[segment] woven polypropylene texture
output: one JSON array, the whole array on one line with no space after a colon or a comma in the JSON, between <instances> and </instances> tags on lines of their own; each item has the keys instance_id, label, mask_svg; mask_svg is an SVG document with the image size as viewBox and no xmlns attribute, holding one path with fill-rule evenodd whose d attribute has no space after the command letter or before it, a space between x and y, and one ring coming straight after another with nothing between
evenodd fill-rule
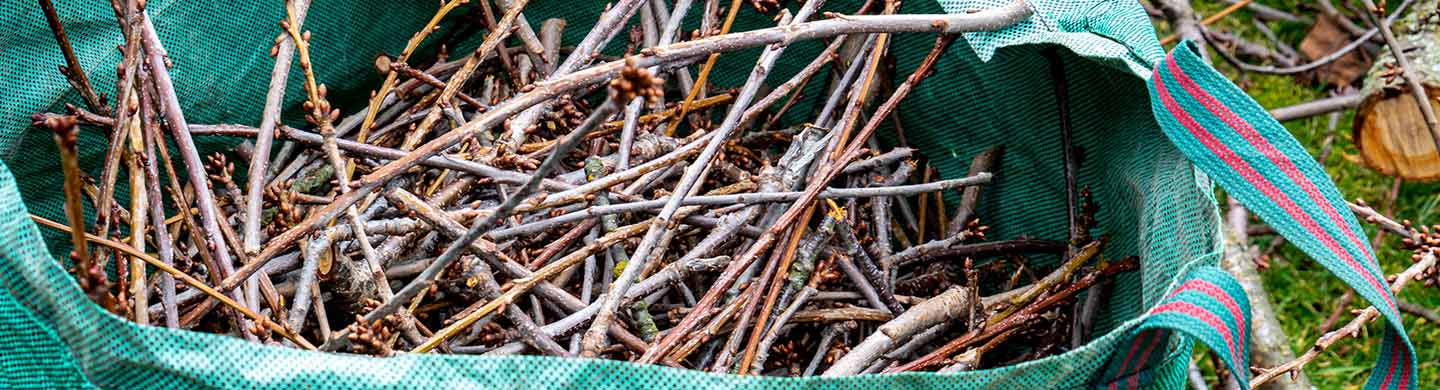
<instances>
[{"instance_id":1,"label":"woven polypropylene texture","mask_svg":"<svg viewBox=\"0 0 1440 390\"><path fill-rule=\"evenodd\" d=\"M0 38L0 53L19 60L5 62L3 70L28 77L0 81L21 95L0 103L0 146L9 169L0 169L0 277L0 344L26 353L1 356L3 387L66 387L91 383L107 387L135 388L176 386L289 387L299 384L316 387L556 387L865 388L911 386L946 388L1076 388L1090 386L1147 308L1160 301L1189 267L1214 261L1219 246L1216 210L1208 182L1161 134L1151 113L1144 80L1162 52L1143 10L1133 1L1053 1L1031 1L1036 14L1019 25L997 32L969 34L940 61L935 72L902 105L899 115L905 135L947 178L964 175L971 155L998 143L1007 147L998 181L986 187L980 218L995 222L994 237L1063 237L1064 203L1059 131L1052 86L1041 50L1059 47L1070 85L1075 142L1084 151L1079 180L1092 189L1101 205L1100 228L1111 240L1107 255L1141 255L1142 271L1115 280L1093 342L1067 353L1013 366L953 374L918 373L831 379L791 379L730 376L610 361L524 357L409 355L386 359L316 353L258 345L231 337L132 325L89 304L52 255L68 250L58 233L45 240L25 216L28 211L58 219L61 215L54 148L47 134L28 134L23 119L32 112L61 110L60 103L78 101L61 77L49 70L62 61L37 8L13 7L0 10L0 17L16 26ZM152 0L149 8L174 63L176 83L190 122L256 124L272 61L266 55L282 14L280 4L241 2L215 3ZM348 2L316 0L305 27L313 31L318 78L329 84L332 96L364 96L375 81L371 55L395 51L434 11L435 2ZM119 35L108 7L93 5L60 9L96 88L113 85ZM579 42L604 3L536 0L526 10L532 24L554 17L568 20L564 43ZM1181 388L1192 341L1177 334L1162 340L1157 362L1141 374L1156 388ZM712 79L719 86L738 86L752 65L757 49L723 55ZM929 34L900 34L892 47L901 74L916 66L934 39ZM904 13L962 12L1002 5L1009 0L952 1L907 1ZM772 73L771 83L786 79L817 53L820 42L797 43ZM82 141L86 169L98 172L105 136L87 129ZM791 117L799 121L825 86L813 82ZM743 11L736 31L774 25L772 20ZM831 1L826 10L848 12L857 2ZM299 83L291 82L288 103L300 100ZM339 107L361 107L364 100L339 101Z\"/></svg>"}]
</instances>

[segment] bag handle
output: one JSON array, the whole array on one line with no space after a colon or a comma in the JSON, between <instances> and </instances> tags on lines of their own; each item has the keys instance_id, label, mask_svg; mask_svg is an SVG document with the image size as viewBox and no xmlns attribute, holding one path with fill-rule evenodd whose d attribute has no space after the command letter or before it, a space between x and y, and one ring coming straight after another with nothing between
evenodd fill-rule
<instances>
[{"instance_id":1,"label":"bag handle","mask_svg":"<svg viewBox=\"0 0 1440 390\"><path fill-rule=\"evenodd\" d=\"M1187 158L1230 195L1352 288L1387 320L1380 354L1367 382L1366 389L1408 389L1416 387L1414 351L1384 277L1362 229L1322 166L1262 107L1212 67L1198 54L1199 46L1187 40L1156 65L1150 81L1152 111L1163 132ZM1189 329L1206 322L1207 313L1156 311L1168 303L1163 303L1147 315L1140 328L1184 315L1192 318L1177 322ZM1208 330L1184 329L1180 326L1151 325L1160 328L1179 330L1202 341L1223 356L1228 350L1207 333L1224 333L1217 325ZM1225 360L1242 386L1248 385L1248 363L1235 366L1235 361L1246 362L1244 353ZM1170 297L1191 296L1186 288L1194 278L1172 292ZM1243 325L1236 336L1247 336L1248 318ZM1231 340L1242 345L1249 343L1245 337ZM1204 276L1223 285L1218 276ZM1208 316L1223 318L1211 310ZM1246 300L1238 299L1235 306Z\"/></svg>"},{"instance_id":2,"label":"bag handle","mask_svg":"<svg viewBox=\"0 0 1440 390\"><path fill-rule=\"evenodd\" d=\"M1129 342L1119 343L1122 347L1114 354L1101 374L1106 379L1099 382L1097 387L1106 390L1135 389L1150 383L1153 375L1151 368L1158 366L1164 357L1166 348L1162 344L1169 340L1171 332L1177 331L1201 342L1217 353L1232 373L1248 373L1249 351L1248 335L1250 323L1250 308L1243 289L1231 275L1215 266L1201 266L1188 273L1180 285L1146 313L1139 325L1129 330ZM1237 374L1236 379L1242 388L1249 389L1247 374Z\"/></svg>"}]
</instances>

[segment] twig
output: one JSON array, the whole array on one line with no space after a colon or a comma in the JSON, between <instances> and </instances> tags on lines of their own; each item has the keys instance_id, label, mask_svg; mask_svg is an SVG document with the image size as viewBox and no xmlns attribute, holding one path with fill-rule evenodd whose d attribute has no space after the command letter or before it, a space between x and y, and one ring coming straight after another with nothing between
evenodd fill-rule
<instances>
[{"instance_id":1,"label":"twig","mask_svg":"<svg viewBox=\"0 0 1440 390\"><path fill-rule=\"evenodd\" d=\"M1249 246L1249 238L1245 229L1249 224L1249 213L1236 199L1229 198L1228 205L1224 255L1220 263L1221 267L1238 281L1250 303L1251 325L1249 341L1252 345L1249 354L1253 365L1261 367L1270 366L1294 359L1289 340L1277 317L1270 300L1270 296L1264 287L1255 262L1253 248ZM1310 381L1302 372L1288 380L1274 383L1269 388L1273 390L1292 389L1311 389Z\"/></svg>"},{"instance_id":2,"label":"twig","mask_svg":"<svg viewBox=\"0 0 1440 390\"><path fill-rule=\"evenodd\" d=\"M971 220L975 218L979 202L980 192L983 187L976 186L962 189L960 203L957 207L948 227L944 234L950 236L959 234ZM1003 144L994 146L982 152L973 159L969 169L969 174L973 175L982 172L995 172L1003 160L1005 146ZM1066 158L1067 163L1072 159Z\"/></svg>"},{"instance_id":3,"label":"twig","mask_svg":"<svg viewBox=\"0 0 1440 390\"><path fill-rule=\"evenodd\" d=\"M1404 238L1419 240L1421 239L1420 233L1415 231L1375 210L1371 207L1362 199L1358 199L1354 202L1346 202L1353 213L1363 221L1374 224L1381 229L1392 233Z\"/></svg>"},{"instance_id":4,"label":"twig","mask_svg":"<svg viewBox=\"0 0 1440 390\"><path fill-rule=\"evenodd\" d=\"M820 340L815 354L812 358L801 376L812 376L818 368L820 364L828 354L832 344L837 336L842 337L841 333L847 333L858 325L852 321L847 321L833 324L827 327L822 331Z\"/></svg>"},{"instance_id":5,"label":"twig","mask_svg":"<svg viewBox=\"0 0 1440 390\"><path fill-rule=\"evenodd\" d=\"M781 45L770 45L762 52L756 66L741 89L720 127L706 137L712 138L698 157L685 171L679 182L671 192L671 197L657 216L636 249L632 257L603 300L604 304L599 314L586 334L582 345L585 356L593 356L599 347L604 344L605 331L612 320L620 299L645 267L658 241L667 231L684 198L692 192L708 171L708 167L732 132L737 128L744 109L752 101L770 68L786 47ZM803 23L819 4L815 1L809 1L801 10L793 23ZM781 27L792 25L791 19L782 17ZM733 19L734 6L732 4L732 15L727 19L726 28ZM706 75L702 69L701 80ZM685 115L682 105L681 118ZM710 61L716 59L712 54Z\"/></svg>"},{"instance_id":6,"label":"twig","mask_svg":"<svg viewBox=\"0 0 1440 390\"><path fill-rule=\"evenodd\" d=\"M760 129L769 129L773 124L773 120L778 119L789 107L795 103L809 81L827 64L834 61L837 57L837 51L845 41L845 36L836 38L813 60L798 72L790 79L775 88L767 95L754 103L741 118L740 127L746 127L776 101L793 91L796 93L775 113L771 123L768 123ZM900 148L899 150L905 150L909 148Z\"/></svg>"},{"instance_id":7,"label":"twig","mask_svg":"<svg viewBox=\"0 0 1440 390\"><path fill-rule=\"evenodd\" d=\"M449 245L435 261L410 283L396 293L394 297L372 311L366 317L382 318L427 289L437 275L452 263L477 239L499 220L504 218L539 187L540 180L570 151L587 132L595 128L602 119L615 109L613 101L608 102L596 109L584 124L567 135L564 141L557 145L556 149L536 170L529 181L491 214L479 220L462 235ZM437 345L443 330L417 350L422 352ZM451 329L449 334L445 337L451 336L460 329ZM457 325L464 321L457 321ZM540 279L534 282L544 281Z\"/></svg>"},{"instance_id":8,"label":"twig","mask_svg":"<svg viewBox=\"0 0 1440 390\"><path fill-rule=\"evenodd\" d=\"M837 263L844 274L852 283L860 296L871 306L875 308L884 310L893 314L895 311L888 308L888 304L880 298L875 286L865 272L861 271L860 267L854 264L854 260L848 256L843 256L838 259Z\"/></svg>"},{"instance_id":9,"label":"twig","mask_svg":"<svg viewBox=\"0 0 1440 390\"><path fill-rule=\"evenodd\" d=\"M821 375L826 376L844 376L857 374L872 362L897 345L941 322L969 321L966 308L971 304L967 301L971 295L965 287L956 286L950 288L943 293L914 307L881 326L876 331L838 360Z\"/></svg>"},{"instance_id":10,"label":"twig","mask_svg":"<svg viewBox=\"0 0 1440 390\"><path fill-rule=\"evenodd\" d=\"M1224 9L1196 23L1188 0L1162 0L1154 2L1172 23L1172 27L1175 33L1162 39L1160 43L1165 46L1175 42L1179 39L1188 39L1198 42L1203 41L1203 34L1199 30L1250 4L1252 0L1242 0L1236 1Z\"/></svg>"},{"instance_id":11,"label":"twig","mask_svg":"<svg viewBox=\"0 0 1440 390\"><path fill-rule=\"evenodd\" d=\"M164 142L159 119L155 117L159 106L149 88L137 89L141 108L139 117L147 137L151 139L164 167L167 181L176 204L191 205L193 196L184 191L182 181L178 178L173 161ZM199 223L195 221L195 211L188 207L181 207L179 219L190 233L186 235L190 240L191 248L199 254L207 269L212 271L207 273L213 284L219 284L225 276L220 272L213 272L221 269L214 259L214 255L200 233ZM257 340L247 319L239 311L226 311L234 328L239 329L243 337L252 340ZM188 314L179 318L180 327L187 326L214 307L218 301L206 299ZM137 27L131 30L138 35L140 28ZM177 231L169 234L178 237Z\"/></svg>"},{"instance_id":12,"label":"twig","mask_svg":"<svg viewBox=\"0 0 1440 390\"><path fill-rule=\"evenodd\" d=\"M83 239L123 252L127 255L137 258L201 291L205 294L219 301L294 343L307 349L314 350L314 345L307 342L304 338L286 331L284 327L252 311L247 307L233 300L201 281L165 263L127 245L90 234L85 232ZM63 231L75 231L71 227L31 214L31 219L41 225Z\"/></svg>"},{"instance_id":13,"label":"twig","mask_svg":"<svg viewBox=\"0 0 1440 390\"><path fill-rule=\"evenodd\" d=\"M639 361L643 363L654 363L678 341L678 335L688 332L698 325L698 314L713 306L719 297L760 254L770 248L784 228L792 224L815 198L823 187L839 173L840 169L858 156L863 145L879 126L882 119L889 115L916 84L928 76L936 60L954 39L956 35L941 35L924 60L904 83L877 109L876 113L840 156L822 169L820 174L806 187L806 194L789 209L730 266L720 276L696 306L702 309L690 313L672 329L670 334L650 348ZM894 20L906 15L866 17L867 19ZM843 20L861 20L854 16Z\"/></svg>"},{"instance_id":14,"label":"twig","mask_svg":"<svg viewBox=\"0 0 1440 390\"><path fill-rule=\"evenodd\" d=\"M631 148L639 122L640 111L643 107L644 99L632 99L626 107L619 148L619 160L616 165L616 170L624 170L629 167ZM667 45L673 42L678 31L681 23L693 2L692 0L678 0L675 5L672 15L669 15L663 31L651 46L660 45ZM687 106L676 107L679 113L677 118L683 118L683 113ZM646 70L652 73L659 71L658 67L651 67ZM650 2L656 6L664 5L660 2ZM642 11L651 10L642 7ZM655 14L652 10L649 14Z\"/></svg>"},{"instance_id":15,"label":"twig","mask_svg":"<svg viewBox=\"0 0 1440 390\"><path fill-rule=\"evenodd\" d=\"M538 270L531 276L511 281L509 289L499 296L480 308L466 316L456 319L448 326L438 331L428 340L411 351L417 353L426 352L435 347L441 342L457 334L502 305L507 305L518 296L565 269L572 267L592 253L626 238L631 237L639 233L645 225L645 222L630 225L605 236L581 250L571 254Z\"/></svg>"},{"instance_id":16,"label":"twig","mask_svg":"<svg viewBox=\"0 0 1440 390\"><path fill-rule=\"evenodd\" d=\"M1028 304L1022 309L1009 316L1000 315L992 316L982 328L974 329L920 358L906 364L886 370L887 373L912 371L925 368L935 364L941 359L977 342L989 339L1006 331L1031 322L1039 313L1048 310L1061 302L1072 298L1080 292L1099 281L1103 277L1109 277L1138 268L1138 258L1130 257L1085 275L1064 288L1033 304ZM1038 293L1042 288L1031 288L1025 293Z\"/></svg>"},{"instance_id":17,"label":"twig","mask_svg":"<svg viewBox=\"0 0 1440 390\"><path fill-rule=\"evenodd\" d=\"M525 341L537 350L552 356L572 357L570 353L562 347L551 337L540 330L540 326L528 315L516 305L505 305L506 316L513 322ZM499 298L501 287L495 280L490 269L482 262L477 262L472 274L479 276L482 294L484 298L494 300Z\"/></svg>"},{"instance_id":18,"label":"twig","mask_svg":"<svg viewBox=\"0 0 1440 390\"><path fill-rule=\"evenodd\" d=\"M874 230L877 253L880 258L881 267L888 272L895 266L892 260L894 253L891 241L891 231L898 228L891 220L891 202L894 198L886 197L872 198L871 205L873 217L872 225ZM913 161L908 160L899 164L893 172L878 184L882 185L897 185L906 181L916 165ZM902 230L898 235L903 239L904 235Z\"/></svg>"},{"instance_id":19,"label":"twig","mask_svg":"<svg viewBox=\"0 0 1440 390\"><path fill-rule=\"evenodd\" d=\"M1358 106L1365 97L1357 92L1343 95L1311 101L1290 106L1273 109L1268 112L1278 121L1285 121L1304 118L1327 113L1340 111Z\"/></svg>"},{"instance_id":20,"label":"twig","mask_svg":"<svg viewBox=\"0 0 1440 390\"><path fill-rule=\"evenodd\" d=\"M920 245L913 246L880 261L884 264L888 264L894 267L902 266L923 259L935 257L934 253L942 251L953 247L963 242L977 237L979 233L969 230L963 230L948 237L936 240L930 241Z\"/></svg>"},{"instance_id":21,"label":"twig","mask_svg":"<svg viewBox=\"0 0 1440 390\"><path fill-rule=\"evenodd\" d=\"M1336 342L1342 339L1359 335L1365 326L1379 316L1378 310L1371 306L1362 310L1350 322L1338 329L1324 334L1314 344L1310 349L1296 359L1272 368L1251 367L1257 374L1251 381L1251 389L1257 389L1264 384L1293 371L1297 372ZM1425 252L1419 261L1414 263L1394 278L1389 287L1392 292L1398 294L1411 281L1427 269L1436 265L1436 254L1432 252Z\"/></svg>"},{"instance_id":22,"label":"twig","mask_svg":"<svg viewBox=\"0 0 1440 390\"><path fill-rule=\"evenodd\" d=\"M1422 305L1406 302L1399 302L1398 307L1401 312L1415 316L1431 323L1440 323L1440 314L1433 310Z\"/></svg>"},{"instance_id":23,"label":"twig","mask_svg":"<svg viewBox=\"0 0 1440 390\"><path fill-rule=\"evenodd\" d=\"M560 225L602 216L640 211L652 211L667 204L673 197L665 197L659 199L595 206L509 228L498 229L491 232L486 236L496 240L502 240L526 234L536 233ZM989 182L993 175L982 173L975 176L934 182L923 184L887 187L830 188L817 195L817 199L868 198L894 196L903 196L942 191L948 189L972 186ZM801 198L804 192L759 192L728 195L700 195L688 197L681 201L681 206L725 206L737 204L757 204L790 202Z\"/></svg>"},{"instance_id":24,"label":"twig","mask_svg":"<svg viewBox=\"0 0 1440 390\"><path fill-rule=\"evenodd\" d=\"M243 231L243 251L254 256L260 249L260 216L262 207L263 195L275 130L280 120L279 116L295 48L295 41L290 38L288 34L281 34L274 51L275 62L272 71L261 120L255 140L255 150L252 154L248 170ZM304 21L311 0L287 0L287 13L293 16L290 21L297 30Z\"/></svg>"},{"instance_id":25,"label":"twig","mask_svg":"<svg viewBox=\"0 0 1440 390\"><path fill-rule=\"evenodd\" d=\"M76 56L67 34L52 1L48 0L40 0L39 2L51 31L60 47L67 65L60 68L60 72L65 75L72 86L79 92L87 107L96 112L106 116L110 115L110 109L105 103L103 96L97 95L91 85L87 75Z\"/></svg>"},{"instance_id":26,"label":"twig","mask_svg":"<svg viewBox=\"0 0 1440 390\"><path fill-rule=\"evenodd\" d=\"M151 220L151 225L155 227L155 239L160 262L168 265L174 266L174 241L170 235L165 223L163 197L162 198L156 155L157 142L162 142L154 137L152 132L146 131L142 137L144 142L145 194L150 205L148 209ZM179 328L179 316L176 301L176 290L174 276L168 273L161 275L160 285L162 306L165 319L165 326L172 329ZM144 107L147 111L150 107Z\"/></svg>"},{"instance_id":27,"label":"twig","mask_svg":"<svg viewBox=\"0 0 1440 390\"><path fill-rule=\"evenodd\" d=\"M299 55L299 64L305 76L305 89L308 94L308 99L304 106L308 109L307 120L319 127L323 141L323 149L338 185L338 192L343 195L350 191L350 177L345 171L345 164L335 143L335 130L331 122L339 117L339 109L332 109L327 99L325 86L317 84L309 54L310 33L300 33L298 19L294 10L288 10L287 21L281 25L289 33ZM394 294L384 275L383 267L366 233L365 222L353 204L345 210L352 227L351 231L359 245L369 275L359 272L352 274L353 282L362 285L373 284L373 288L380 299L387 299Z\"/></svg>"},{"instance_id":28,"label":"twig","mask_svg":"<svg viewBox=\"0 0 1440 390\"><path fill-rule=\"evenodd\" d=\"M762 372L772 346L779 338L786 328L786 324L808 301L818 291L812 286L805 286L789 305L774 320L768 331L764 333L764 338L759 341L757 352L750 369L753 372Z\"/></svg>"},{"instance_id":29,"label":"twig","mask_svg":"<svg viewBox=\"0 0 1440 390\"><path fill-rule=\"evenodd\" d=\"M545 80L531 85L539 85L553 83L563 83L564 79L591 62L600 49L612 39L615 34L645 1L635 0L621 0L613 5L601 15L593 27L565 60L553 70ZM528 107L522 107L522 112L512 118L507 126L509 136L502 145L506 145L509 150L517 149L524 141L527 132L543 112L548 110L550 102L546 100ZM657 64L642 64L637 67L649 67Z\"/></svg>"},{"instance_id":30,"label":"twig","mask_svg":"<svg viewBox=\"0 0 1440 390\"><path fill-rule=\"evenodd\" d=\"M927 220L930 213L929 201L930 197L925 195L919 197L918 207L919 211L918 213L917 236L918 240L925 240L928 225ZM931 182L934 171L928 163L922 170L921 182Z\"/></svg>"},{"instance_id":31,"label":"twig","mask_svg":"<svg viewBox=\"0 0 1440 390\"><path fill-rule=\"evenodd\" d=\"M998 314L992 316L986 320L986 325L989 326L1006 319L1008 315L1028 309L1032 301L1039 298L1040 294L1046 292L1053 287L1059 285L1090 259L1098 255L1104 244L1104 241L1094 241L1089 244L1076 250L1056 271L1035 282L1026 290L1008 299L1009 306Z\"/></svg>"},{"instance_id":32,"label":"twig","mask_svg":"<svg viewBox=\"0 0 1440 390\"><path fill-rule=\"evenodd\" d=\"M250 275L240 275L234 271L232 258L220 232L220 222L215 213L218 209L209 185L205 184L206 177L203 164L193 140L189 134L187 123L181 109L177 94L166 67L163 46L149 16L142 13L142 36L149 70L163 107L165 122L168 126L186 167L190 183L194 190L205 241L212 251L221 271L231 283L226 283L220 290L232 292L232 298L241 296L235 288L242 282L248 280Z\"/></svg>"},{"instance_id":33,"label":"twig","mask_svg":"<svg viewBox=\"0 0 1440 390\"><path fill-rule=\"evenodd\" d=\"M888 275L878 265L861 246L852 226L844 220L837 224L837 235L847 255L858 264L865 277L874 288L876 293L887 309L896 314L903 313L905 309L896 298L888 279Z\"/></svg>"},{"instance_id":34,"label":"twig","mask_svg":"<svg viewBox=\"0 0 1440 390\"><path fill-rule=\"evenodd\" d=\"M820 255L821 247L834 236L837 225L846 218L846 211L830 201L830 207L819 227L798 243L794 252L786 250L784 259L779 264L781 270L789 270L783 274L777 273L768 286L764 284L760 285L762 291L768 288L769 292L764 305L758 314L745 350L739 363L738 373L744 375L752 369L762 345L762 339L767 328L778 332L780 327L778 323L771 325L779 319L774 310L777 306L784 307L796 292L803 289L817 269L815 261ZM762 275L761 282L767 279ZM785 285L779 285L784 280Z\"/></svg>"},{"instance_id":35,"label":"twig","mask_svg":"<svg viewBox=\"0 0 1440 390\"><path fill-rule=\"evenodd\" d=\"M89 247L86 242L84 211L80 193L82 185L78 160L77 137L78 131L75 118L67 116L46 118L36 114L33 125L43 127L53 132L55 141L60 152L62 169L64 177L65 213L70 226L63 230L70 231L72 250L70 257L74 262L79 286L93 301L98 303L107 310L114 312L118 310L117 303L108 291L109 287L105 271L93 260Z\"/></svg>"},{"instance_id":36,"label":"twig","mask_svg":"<svg viewBox=\"0 0 1440 390\"><path fill-rule=\"evenodd\" d=\"M665 132L666 135L672 135L689 112L691 103L704 91L708 78L720 54L714 53L708 56L693 84L690 88L680 106L681 112L675 121L671 123ZM723 35L729 33L740 6L741 0L731 0L729 11L718 33ZM710 31L703 31L704 34L710 34Z\"/></svg>"},{"instance_id":37,"label":"twig","mask_svg":"<svg viewBox=\"0 0 1440 390\"><path fill-rule=\"evenodd\" d=\"M366 111L366 115L360 125L356 141L362 144L366 142L370 129L373 125L382 104L389 96L397 80L397 74L386 69L386 76L380 87L372 94ZM440 6L433 17L411 37L395 62L408 62L409 57L425 38L434 31L442 19L451 11L469 0L448 0Z\"/></svg>"},{"instance_id":38,"label":"twig","mask_svg":"<svg viewBox=\"0 0 1440 390\"><path fill-rule=\"evenodd\" d=\"M512 28L522 9L527 5L529 0L509 0L510 4L501 20L495 23L483 41L465 61L461 68L455 72L436 99L436 104L432 106L426 116L420 123L417 128L413 129L402 144L401 149L408 149L420 141L420 137L428 133L431 129L440 119L444 108L450 106L453 99L478 66L481 60L503 43L513 29ZM509 58L502 53L501 58ZM357 138L363 142L364 138Z\"/></svg>"},{"instance_id":39,"label":"twig","mask_svg":"<svg viewBox=\"0 0 1440 390\"><path fill-rule=\"evenodd\" d=\"M134 119L134 109L137 102L131 99L139 93L135 91L149 91L148 87L141 86L139 80L143 63L140 17L142 9L138 1L113 1L112 5L119 19L125 43L122 49L122 55L119 72L116 82L116 91L118 98L116 109L121 115L112 127L101 173L99 192L95 199L96 233L109 237L113 213L124 210L113 203L116 180L125 138L130 132L129 121ZM103 268L109 255L103 251L96 251L95 257Z\"/></svg>"},{"instance_id":40,"label":"twig","mask_svg":"<svg viewBox=\"0 0 1440 390\"><path fill-rule=\"evenodd\" d=\"M1061 132L1061 143L1063 159L1063 175L1065 182L1067 206L1068 247L1064 256L1067 260L1077 255L1081 246L1089 239L1088 226L1080 220L1082 211L1078 203L1080 195L1077 190L1078 152L1073 142L1073 131L1071 123L1068 83L1063 62L1057 49L1053 48L1042 53L1048 62L1057 109L1057 115ZM1087 298L1080 306L1071 329L1071 348L1078 348L1088 339L1098 311L1099 298L1103 291L1103 285L1097 284L1090 287L1086 292Z\"/></svg>"},{"instance_id":41,"label":"twig","mask_svg":"<svg viewBox=\"0 0 1440 390\"><path fill-rule=\"evenodd\" d=\"M1347 290L1336 303L1335 307L1318 328L1321 334L1332 330L1344 314L1350 311L1350 305L1354 300L1355 296L1353 291Z\"/></svg>"},{"instance_id":42,"label":"twig","mask_svg":"<svg viewBox=\"0 0 1440 390\"><path fill-rule=\"evenodd\" d=\"M144 253L146 242L144 233L147 229L146 220L149 216L149 199L142 160L144 149L141 126L138 121L131 121L128 140L129 147L126 160L131 188L131 207L130 218L131 246ZM143 325L151 325L148 308L149 296L145 265L140 261L131 258L128 262L130 277L129 291L133 303L131 307L134 322ZM165 229L163 225L156 225L156 231Z\"/></svg>"}]
</instances>

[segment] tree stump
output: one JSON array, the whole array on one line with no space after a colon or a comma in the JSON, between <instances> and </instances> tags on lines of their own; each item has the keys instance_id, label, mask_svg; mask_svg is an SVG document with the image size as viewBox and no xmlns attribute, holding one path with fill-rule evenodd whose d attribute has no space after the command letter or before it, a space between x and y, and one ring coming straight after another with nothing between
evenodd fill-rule
<instances>
[{"instance_id":1,"label":"tree stump","mask_svg":"<svg viewBox=\"0 0 1440 390\"><path fill-rule=\"evenodd\" d=\"M1426 125L1415 99L1406 87L1404 78L1390 50L1383 50L1368 73L1361 93L1366 96L1357 109L1354 119L1353 138L1365 165L1386 175L1412 180L1440 180L1440 155ZM1435 100L1440 94L1440 38L1440 13L1437 13L1437 0L1428 0L1415 5L1410 14L1403 17L1394 26L1397 39L1401 41L1411 65L1411 71L1420 78L1435 110L1440 112L1440 103Z\"/></svg>"}]
</instances>

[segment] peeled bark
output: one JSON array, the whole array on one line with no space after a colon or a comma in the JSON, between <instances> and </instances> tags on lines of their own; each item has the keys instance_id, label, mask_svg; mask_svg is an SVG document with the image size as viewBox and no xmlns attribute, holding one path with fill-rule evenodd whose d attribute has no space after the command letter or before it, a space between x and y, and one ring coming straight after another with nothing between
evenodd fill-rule
<instances>
[{"instance_id":1,"label":"peeled bark","mask_svg":"<svg viewBox=\"0 0 1440 390\"><path fill-rule=\"evenodd\" d=\"M1295 354L1290 348L1288 338L1277 318L1254 261L1257 254L1247 243L1248 212L1231 199L1226 234L1225 252L1221 262L1222 268L1235 277L1245 291L1251 310L1250 348L1251 365L1257 367L1273 367L1295 359ZM1294 376L1282 376L1261 386L1264 390L1307 390L1313 388L1303 371Z\"/></svg>"}]
</instances>

